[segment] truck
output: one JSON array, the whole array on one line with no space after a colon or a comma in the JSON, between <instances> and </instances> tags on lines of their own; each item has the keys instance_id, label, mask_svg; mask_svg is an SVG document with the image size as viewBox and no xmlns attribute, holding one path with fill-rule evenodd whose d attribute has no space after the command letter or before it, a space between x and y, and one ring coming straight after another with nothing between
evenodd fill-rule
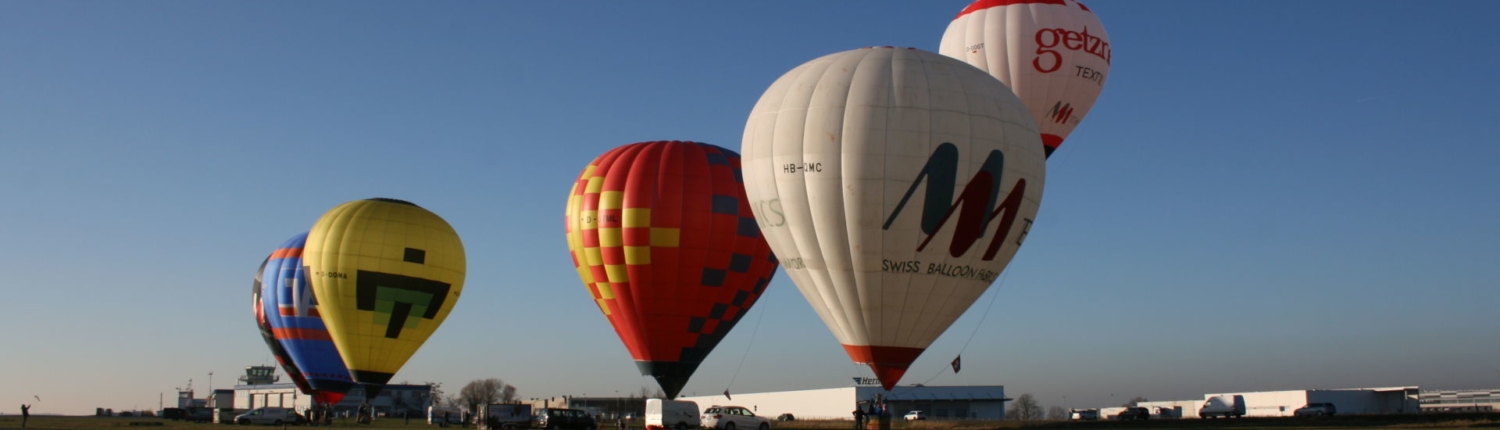
<instances>
[{"instance_id":1,"label":"truck","mask_svg":"<svg viewBox=\"0 0 1500 430\"><path fill-rule=\"evenodd\" d=\"M1221 417L1226 418L1236 418L1243 417L1246 412L1246 406L1242 395L1222 395L1210 397L1199 410L1199 416L1202 418L1212 419Z\"/></svg>"},{"instance_id":2,"label":"truck","mask_svg":"<svg viewBox=\"0 0 1500 430\"><path fill-rule=\"evenodd\" d=\"M505 430L526 429L532 427L532 406L528 404L490 404L481 410L480 429L498 429Z\"/></svg>"},{"instance_id":3,"label":"truck","mask_svg":"<svg viewBox=\"0 0 1500 430\"><path fill-rule=\"evenodd\" d=\"M645 424L647 430L683 430L702 427L698 404L691 401L680 401L655 398L648 398L645 405Z\"/></svg>"}]
</instances>

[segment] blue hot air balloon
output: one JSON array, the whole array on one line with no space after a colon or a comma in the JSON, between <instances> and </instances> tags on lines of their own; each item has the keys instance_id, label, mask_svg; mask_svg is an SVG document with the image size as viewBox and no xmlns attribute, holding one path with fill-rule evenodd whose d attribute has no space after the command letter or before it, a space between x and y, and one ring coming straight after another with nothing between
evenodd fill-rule
<instances>
[{"instance_id":1,"label":"blue hot air balloon","mask_svg":"<svg viewBox=\"0 0 1500 430\"><path fill-rule=\"evenodd\" d=\"M307 279L302 256L307 232L291 238L272 254L265 267L262 276L267 286L263 299L264 310L273 335L288 354L313 392L309 393L321 403L337 403L343 395L356 385L329 333L318 310L317 301Z\"/></svg>"}]
</instances>

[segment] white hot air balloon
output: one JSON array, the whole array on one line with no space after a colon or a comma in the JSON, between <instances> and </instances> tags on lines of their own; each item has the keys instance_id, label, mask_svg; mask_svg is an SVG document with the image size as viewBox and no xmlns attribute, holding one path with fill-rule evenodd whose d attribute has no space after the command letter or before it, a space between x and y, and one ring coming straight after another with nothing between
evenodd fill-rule
<instances>
[{"instance_id":1,"label":"white hot air balloon","mask_svg":"<svg viewBox=\"0 0 1500 430\"><path fill-rule=\"evenodd\" d=\"M1044 184L1045 159L1035 124L1020 101L999 81L956 59L916 49L883 47L830 54L796 67L772 84L753 109L745 129L742 149L747 197L771 247L793 281L855 362L869 365L888 390L895 385L912 362L989 287L1020 247L1038 210Z\"/></svg>"},{"instance_id":2,"label":"white hot air balloon","mask_svg":"<svg viewBox=\"0 0 1500 430\"><path fill-rule=\"evenodd\" d=\"M1073 0L979 0L970 4L950 24L942 37L939 53L960 59L988 72L1008 85L1027 106L1039 126L1048 157L1057 148L1091 110L1103 87L1110 71L1111 49L1109 37L1097 16L1083 4Z\"/></svg>"}]
</instances>

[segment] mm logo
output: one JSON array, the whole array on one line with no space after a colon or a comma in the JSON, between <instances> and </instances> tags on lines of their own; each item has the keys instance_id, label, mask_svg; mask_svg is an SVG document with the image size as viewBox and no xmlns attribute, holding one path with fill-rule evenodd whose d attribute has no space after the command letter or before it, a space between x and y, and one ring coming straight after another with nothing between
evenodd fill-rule
<instances>
[{"instance_id":1,"label":"mm logo","mask_svg":"<svg viewBox=\"0 0 1500 430\"><path fill-rule=\"evenodd\" d=\"M1052 108L1047 115L1053 122L1061 124L1067 122L1071 117L1071 115L1075 112L1070 103L1066 104L1059 100Z\"/></svg>"},{"instance_id":2,"label":"mm logo","mask_svg":"<svg viewBox=\"0 0 1500 430\"><path fill-rule=\"evenodd\" d=\"M954 196L959 160L959 149L952 143L944 142L938 146L903 197L885 221L883 228L887 230L900 214L917 189L926 181L925 198L921 211L921 230L928 236L916 249L920 252L925 248L939 230L957 213L958 217L949 251L953 257L962 257L979 238L983 236L987 227L996 219L1000 220L995 234L982 257L985 261L994 260L1002 242L1012 228L1026 189L1026 179L1020 178L1002 201L999 197L1005 155L999 150L991 150L980 168L965 186L955 201ZM1017 244L1026 237L1024 231ZM1026 219L1028 226L1032 220Z\"/></svg>"}]
</instances>

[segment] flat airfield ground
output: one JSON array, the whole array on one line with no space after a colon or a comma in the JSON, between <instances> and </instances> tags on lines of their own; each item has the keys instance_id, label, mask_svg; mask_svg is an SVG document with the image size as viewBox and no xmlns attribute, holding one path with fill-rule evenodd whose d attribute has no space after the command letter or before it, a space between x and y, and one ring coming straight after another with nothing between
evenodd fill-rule
<instances>
[{"instance_id":1,"label":"flat airfield ground","mask_svg":"<svg viewBox=\"0 0 1500 430\"><path fill-rule=\"evenodd\" d=\"M1029 421L934 420L915 422L893 421L890 430L987 430L991 429L1084 430L1189 430L1196 429L1277 430L1409 429L1428 430L1461 429L1500 429L1500 413L1472 414L1371 415L1354 415L1316 418L1253 418L1208 420L1194 419L1122 422L1116 421ZM130 428L146 430L159 429L275 428L271 426L233 426L225 424L206 424L167 420L151 417L79 417L33 416L28 423L26 429L105 429ZM408 423L399 418L382 418L369 425L359 425L350 420L335 420L331 428L370 429L413 429L437 427L416 419ZM846 430L851 428L850 421L805 420L773 423L774 430ZM0 417L0 430L21 429L21 417L8 414ZM637 419L630 427L634 430L642 430L641 422ZM613 430L614 426L610 423L599 430ZM453 425L450 429L461 429L465 427ZM303 426L289 426L295 428L310 428Z\"/></svg>"}]
</instances>

